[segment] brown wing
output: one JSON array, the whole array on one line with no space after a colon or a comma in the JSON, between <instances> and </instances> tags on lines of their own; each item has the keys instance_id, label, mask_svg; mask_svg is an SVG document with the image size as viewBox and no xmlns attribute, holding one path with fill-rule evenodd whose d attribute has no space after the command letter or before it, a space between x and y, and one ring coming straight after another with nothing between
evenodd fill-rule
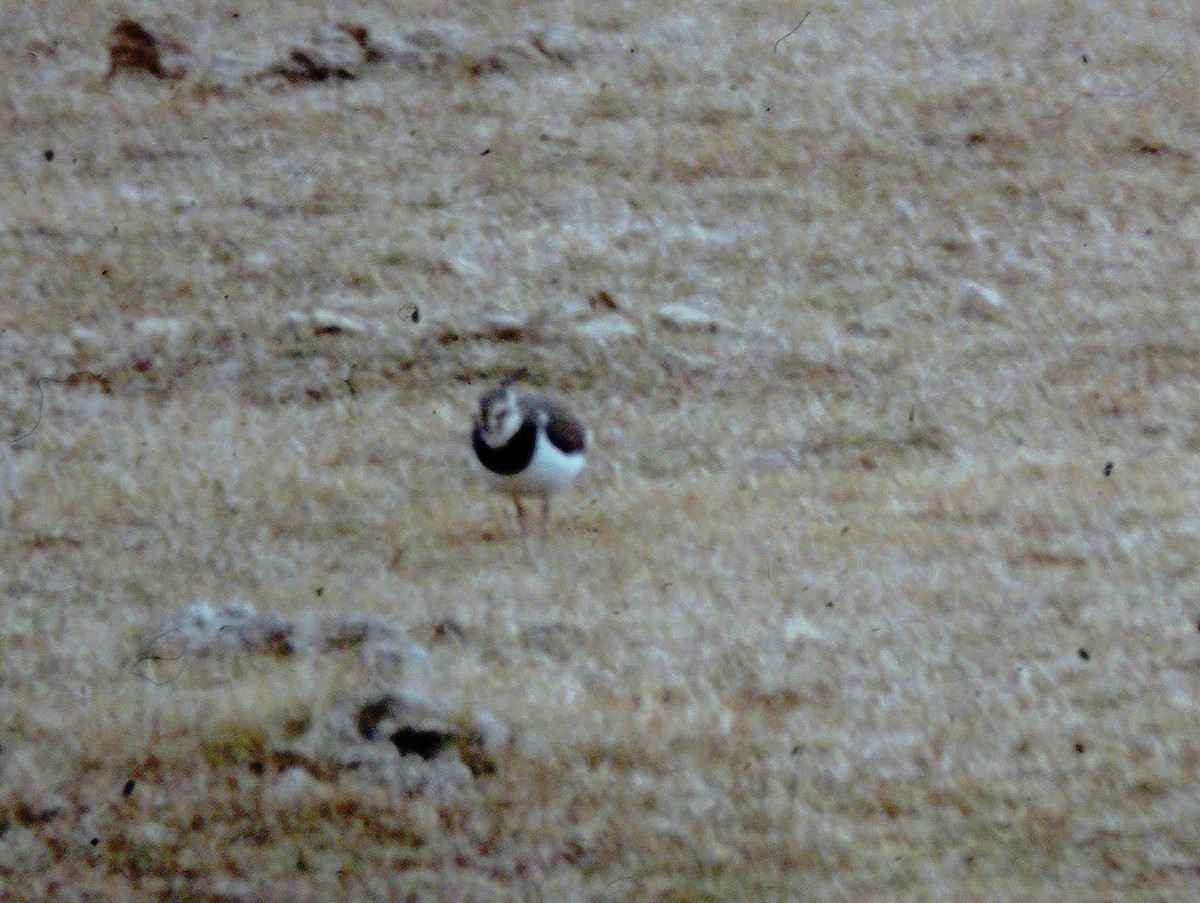
<instances>
[{"instance_id":1,"label":"brown wing","mask_svg":"<svg viewBox=\"0 0 1200 903\"><path fill-rule=\"evenodd\" d=\"M583 452L586 448L587 434L585 427L561 406L552 401L534 396L527 396L528 410L545 423L547 437L556 448L567 454Z\"/></svg>"}]
</instances>

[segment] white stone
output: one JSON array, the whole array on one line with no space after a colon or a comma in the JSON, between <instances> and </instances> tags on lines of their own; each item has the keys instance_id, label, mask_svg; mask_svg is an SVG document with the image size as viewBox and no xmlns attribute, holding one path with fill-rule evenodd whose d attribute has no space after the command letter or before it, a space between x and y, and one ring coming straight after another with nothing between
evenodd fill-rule
<instances>
[{"instance_id":1,"label":"white stone","mask_svg":"<svg viewBox=\"0 0 1200 903\"><path fill-rule=\"evenodd\" d=\"M715 332L720 328L729 326L727 322L715 317L696 307L680 303L665 304L658 312L659 322L667 328L678 332L695 331Z\"/></svg>"},{"instance_id":2,"label":"white stone","mask_svg":"<svg viewBox=\"0 0 1200 903\"><path fill-rule=\"evenodd\" d=\"M583 338L600 345L606 345L612 342L630 340L637 337L638 333L637 327L620 314L612 314L578 324L574 328L577 334Z\"/></svg>"},{"instance_id":3,"label":"white stone","mask_svg":"<svg viewBox=\"0 0 1200 903\"><path fill-rule=\"evenodd\" d=\"M959 312L964 317L993 322L999 320L1004 310L1005 306L1003 298L997 290L991 287L982 285L971 280L964 280L964 290L960 293Z\"/></svg>"},{"instance_id":4,"label":"white stone","mask_svg":"<svg viewBox=\"0 0 1200 903\"><path fill-rule=\"evenodd\" d=\"M790 644L799 639L820 640L824 634L806 618L799 614L795 614L784 624L784 638L786 643Z\"/></svg>"},{"instance_id":5,"label":"white stone","mask_svg":"<svg viewBox=\"0 0 1200 903\"><path fill-rule=\"evenodd\" d=\"M364 322L356 318L324 310L316 310L311 312L299 311L288 312L284 316L283 329L295 340L305 340L318 336L343 334L354 335L363 333L368 329Z\"/></svg>"},{"instance_id":6,"label":"white stone","mask_svg":"<svg viewBox=\"0 0 1200 903\"><path fill-rule=\"evenodd\" d=\"M329 788L323 784L301 767L291 767L283 771L267 788L264 795L265 802L273 809L297 809L326 798L329 794Z\"/></svg>"}]
</instances>

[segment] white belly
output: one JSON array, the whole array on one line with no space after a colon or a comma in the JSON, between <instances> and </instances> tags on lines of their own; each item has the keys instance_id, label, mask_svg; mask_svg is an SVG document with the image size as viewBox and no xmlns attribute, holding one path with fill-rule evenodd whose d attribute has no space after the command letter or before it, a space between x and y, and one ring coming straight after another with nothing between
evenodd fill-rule
<instances>
[{"instance_id":1,"label":"white belly","mask_svg":"<svg viewBox=\"0 0 1200 903\"><path fill-rule=\"evenodd\" d=\"M565 454L558 449L539 431L536 441L533 457L528 467L520 474L502 475L485 470L484 474L489 486L511 496L536 495L545 496L564 488L574 480L582 469L584 458L583 453Z\"/></svg>"}]
</instances>

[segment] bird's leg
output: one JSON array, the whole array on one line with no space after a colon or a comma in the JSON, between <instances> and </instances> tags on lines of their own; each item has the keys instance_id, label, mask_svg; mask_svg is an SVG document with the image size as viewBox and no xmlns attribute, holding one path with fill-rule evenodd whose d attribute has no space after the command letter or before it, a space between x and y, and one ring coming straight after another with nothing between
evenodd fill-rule
<instances>
[{"instance_id":1,"label":"bird's leg","mask_svg":"<svg viewBox=\"0 0 1200 903\"><path fill-rule=\"evenodd\" d=\"M527 559L532 562L532 555L530 549L528 538L528 533L525 509L519 498L515 497L513 499L516 510L518 523L520 530L522 545Z\"/></svg>"},{"instance_id":2,"label":"bird's leg","mask_svg":"<svg viewBox=\"0 0 1200 903\"><path fill-rule=\"evenodd\" d=\"M548 537L548 530L550 506L550 496L546 495L543 499L542 508L541 539L544 544Z\"/></svg>"},{"instance_id":3,"label":"bird's leg","mask_svg":"<svg viewBox=\"0 0 1200 903\"><path fill-rule=\"evenodd\" d=\"M515 506L518 524L523 542L527 534L526 514L525 509L521 502L518 498L514 497L513 500Z\"/></svg>"}]
</instances>

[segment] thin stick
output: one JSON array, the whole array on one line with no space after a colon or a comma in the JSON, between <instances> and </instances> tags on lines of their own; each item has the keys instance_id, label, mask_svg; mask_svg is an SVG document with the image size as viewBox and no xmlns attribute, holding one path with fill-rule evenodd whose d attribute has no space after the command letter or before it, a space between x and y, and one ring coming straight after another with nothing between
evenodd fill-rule
<instances>
[{"instance_id":1,"label":"thin stick","mask_svg":"<svg viewBox=\"0 0 1200 903\"><path fill-rule=\"evenodd\" d=\"M778 48L781 43L799 30L811 13L811 9L810 11L806 11L799 23L790 31L775 42L773 49L773 53L778 53Z\"/></svg>"}]
</instances>

